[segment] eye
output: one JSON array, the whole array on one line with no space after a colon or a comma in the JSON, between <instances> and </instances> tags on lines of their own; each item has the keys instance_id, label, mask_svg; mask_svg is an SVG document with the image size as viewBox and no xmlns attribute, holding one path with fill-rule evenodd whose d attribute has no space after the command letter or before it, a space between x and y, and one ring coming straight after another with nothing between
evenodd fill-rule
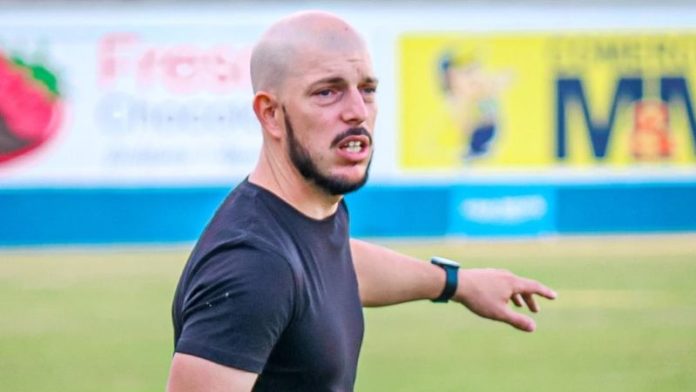
<instances>
[{"instance_id":1,"label":"eye","mask_svg":"<svg viewBox=\"0 0 696 392\"><path fill-rule=\"evenodd\" d=\"M360 89L362 95L365 102L373 102L377 91L377 87L373 85L368 85L370 86L365 86L361 88Z\"/></svg>"},{"instance_id":2,"label":"eye","mask_svg":"<svg viewBox=\"0 0 696 392\"><path fill-rule=\"evenodd\" d=\"M342 90L335 88L320 88L311 94L313 99L318 103L322 105L329 104L333 103L339 100L341 95Z\"/></svg>"},{"instance_id":3,"label":"eye","mask_svg":"<svg viewBox=\"0 0 696 392\"><path fill-rule=\"evenodd\" d=\"M313 94L322 97L329 97L335 94L335 90L331 89L323 89L318 91Z\"/></svg>"}]
</instances>

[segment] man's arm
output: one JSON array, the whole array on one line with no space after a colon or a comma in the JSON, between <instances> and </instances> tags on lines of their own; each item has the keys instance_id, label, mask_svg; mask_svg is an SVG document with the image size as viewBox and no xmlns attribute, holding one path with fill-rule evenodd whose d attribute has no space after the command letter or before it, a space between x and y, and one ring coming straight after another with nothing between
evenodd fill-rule
<instances>
[{"instance_id":1,"label":"man's arm","mask_svg":"<svg viewBox=\"0 0 696 392\"><path fill-rule=\"evenodd\" d=\"M382 306L422 299L433 299L439 296L445 286L445 274L442 268L367 242L351 239L351 250L358 280L361 299L363 306ZM549 288L533 280L519 277L505 270L489 269L459 269L458 286L452 300L461 303L474 313L482 317L507 323L518 329L531 332L536 328L534 321L529 317L511 310L508 306L509 300L519 307L526 305L533 312L538 312L539 308L535 300L534 294L553 300L557 294Z\"/></svg>"},{"instance_id":2,"label":"man's arm","mask_svg":"<svg viewBox=\"0 0 696 392\"><path fill-rule=\"evenodd\" d=\"M258 375L254 373L244 371L222 365L197 357L185 354L176 353L173 358L167 388L167 392L195 392L199 391L214 392L247 392L251 391Z\"/></svg>"}]
</instances>

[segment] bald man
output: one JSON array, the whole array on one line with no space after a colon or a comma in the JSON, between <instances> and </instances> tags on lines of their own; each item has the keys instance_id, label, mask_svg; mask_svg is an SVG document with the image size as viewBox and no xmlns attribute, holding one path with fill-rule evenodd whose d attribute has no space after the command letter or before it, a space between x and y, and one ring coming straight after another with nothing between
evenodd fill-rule
<instances>
[{"instance_id":1,"label":"bald man","mask_svg":"<svg viewBox=\"0 0 696 392\"><path fill-rule=\"evenodd\" d=\"M321 12L303 12L279 20L264 34L252 52L251 74L254 93L253 108L263 133L263 143L256 169L226 199L200 238L184 270L175 295L173 309L175 348L167 390L173 391L352 391L355 382L358 357L363 335L362 306L382 306L423 299L460 302L480 316L505 322L524 331L534 331L534 320L509 309L508 301L537 312L534 294L553 299L556 293L539 283L499 270L464 270L440 258L429 264L369 243L348 238L348 213L342 196L361 187L366 182L373 149L372 138L377 110L375 95L378 83L364 42L352 27L336 16Z\"/></svg>"}]
</instances>

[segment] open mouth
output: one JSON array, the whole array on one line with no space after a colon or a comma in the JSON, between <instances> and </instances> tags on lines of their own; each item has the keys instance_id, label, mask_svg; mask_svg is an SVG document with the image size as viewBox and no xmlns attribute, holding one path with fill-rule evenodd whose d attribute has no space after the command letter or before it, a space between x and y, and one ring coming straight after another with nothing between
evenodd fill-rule
<instances>
[{"instance_id":1,"label":"open mouth","mask_svg":"<svg viewBox=\"0 0 696 392\"><path fill-rule=\"evenodd\" d=\"M349 152L358 152L363 150L370 146L372 141L371 136L365 128L352 128L336 136L336 138L332 141L331 146L333 148L337 147L342 150L345 150Z\"/></svg>"},{"instance_id":2,"label":"open mouth","mask_svg":"<svg viewBox=\"0 0 696 392\"><path fill-rule=\"evenodd\" d=\"M352 128L336 136L336 137L331 144L331 147L336 149L339 156L348 161L354 163L359 163L364 161L370 157L371 153L372 140L371 136L365 128Z\"/></svg>"},{"instance_id":3,"label":"open mouth","mask_svg":"<svg viewBox=\"0 0 696 392\"><path fill-rule=\"evenodd\" d=\"M364 150L367 145L366 143L361 140L357 140L353 139L352 140L348 140L344 142L339 145L339 148L346 151L350 153L358 153Z\"/></svg>"}]
</instances>

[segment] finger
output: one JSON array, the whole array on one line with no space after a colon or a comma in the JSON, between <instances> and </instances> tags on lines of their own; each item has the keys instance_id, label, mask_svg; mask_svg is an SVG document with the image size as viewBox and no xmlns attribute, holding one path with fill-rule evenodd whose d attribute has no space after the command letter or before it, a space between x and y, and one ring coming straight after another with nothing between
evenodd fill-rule
<instances>
[{"instance_id":1,"label":"finger","mask_svg":"<svg viewBox=\"0 0 696 392\"><path fill-rule=\"evenodd\" d=\"M522 300L520 296L521 295L516 293L512 295L511 299L514 304L518 307L522 307L523 305Z\"/></svg>"},{"instance_id":2,"label":"finger","mask_svg":"<svg viewBox=\"0 0 696 392\"><path fill-rule=\"evenodd\" d=\"M536 329L536 325L533 319L522 314L518 313L514 311L509 308L505 308L505 309L499 320L504 322L520 330L528 332L532 332Z\"/></svg>"},{"instance_id":3,"label":"finger","mask_svg":"<svg viewBox=\"0 0 696 392\"><path fill-rule=\"evenodd\" d=\"M516 288L516 292L524 294L536 294L544 297L548 299L554 299L557 297L557 293L551 289L536 281L529 279L524 278L520 278L517 282Z\"/></svg>"},{"instance_id":4,"label":"finger","mask_svg":"<svg viewBox=\"0 0 696 392\"><path fill-rule=\"evenodd\" d=\"M523 294L521 295L530 311L534 312L535 313L539 312L540 309L534 298L535 297L531 294Z\"/></svg>"}]
</instances>

